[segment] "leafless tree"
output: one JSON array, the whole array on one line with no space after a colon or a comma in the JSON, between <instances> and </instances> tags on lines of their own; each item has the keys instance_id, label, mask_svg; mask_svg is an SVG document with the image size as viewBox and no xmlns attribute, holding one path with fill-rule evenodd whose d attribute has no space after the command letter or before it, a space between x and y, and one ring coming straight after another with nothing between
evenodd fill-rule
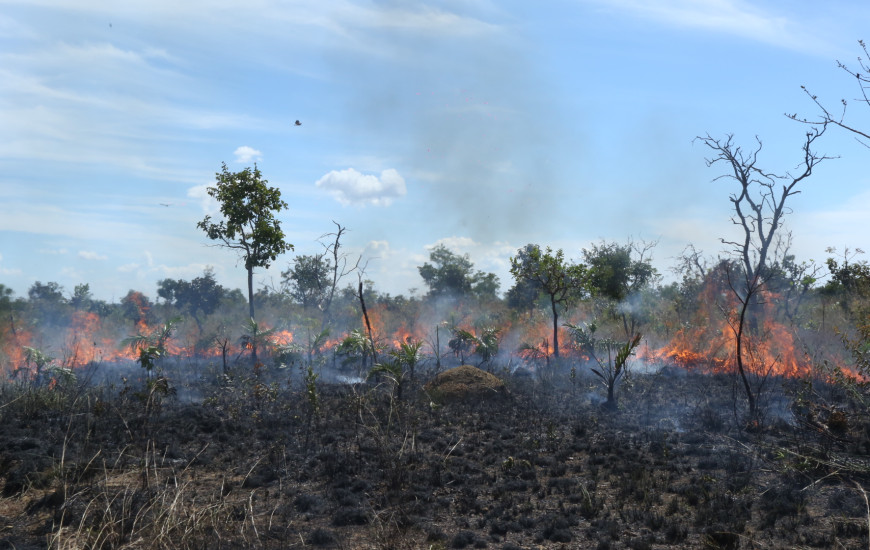
<instances>
[{"instance_id":1,"label":"leafless tree","mask_svg":"<svg viewBox=\"0 0 870 550\"><path fill-rule=\"evenodd\" d=\"M786 205L789 198L800 193L799 184L810 176L817 165L828 158L813 151L813 144L825 131L826 125L822 124L807 131L802 148L803 156L794 173L777 174L764 170L757 165L758 156L762 149L762 141L756 137L757 146L749 151L733 143L733 135L727 135L724 140L714 138L709 135L697 138L713 151L713 156L706 159L708 167L724 163L727 172L713 180L727 179L735 182L738 189L729 196L733 209L732 222L739 227L743 237L735 240L721 239L732 251L741 270L729 270L728 279L732 291L737 301L737 307L734 318L729 320L735 337L737 370L746 393L751 421L758 421L758 388L753 388L747 372L751 366L751 355L747 353L750 314L763 298L766 283L771 274L770 266L776 262L777 251L782 249L779 238L784 216L791 211Z\"/></svg>"},{"instance_id":2,"label":"leafless tree","mask_svg":"<svg viewBox=\"0 0 870 550\"><path fill-rule=\"evenodd\" d=\"M815 118L800 117L796 113L785 115L794 120L823 129L828 125L834 125L855 134L856 139L864 146L870 148L870 134L851 125L846 123L845 119L848 103L846 99L840 99L841 109L839 115L835 115L817 96L804 86L800 86L820 110L820 114ZM857 41L867 57L857 57L857 69L853 69L838 60L837 66L856 80L860 95L854 100L870 107L870 96L867 95L870 88L870 63L868 59L870 55L866 43L862 40Z\"/></svg>"},{"instance_id":3,"label":"leafless tree","mask_svg":"<svg viewBox=\"0 0 870 550\"><path fill-rule=\"evenodd\" d=\"M318 305L323 314L321 330L325 330L329 320L329 311L340 281L346 276L356 271L361 271L365 268L361 264L362 257L358 256L353 263L349 263L349 256L341 251L341 237L347 232L347 228L342 226L337 222L333 221L337 228L335 232L325 234L319 238L324 247L323 256L332 256L332 269L330 285L323 294L323 301ZM325 238L332 238L331 242L323 243Z\"/></svg>"}]
</instances>

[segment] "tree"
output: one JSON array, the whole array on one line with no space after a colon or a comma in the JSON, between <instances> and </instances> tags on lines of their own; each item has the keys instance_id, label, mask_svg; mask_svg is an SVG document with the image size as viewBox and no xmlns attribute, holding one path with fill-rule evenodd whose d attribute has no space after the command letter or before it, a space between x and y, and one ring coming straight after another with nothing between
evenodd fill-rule
<instances>
[{"instance_id":1,"label":"tree","mask_svg":"<svg viewBox=\"0 0 870 550\"><path fill-rule=\"evenodd\" d=\"M824 295L837 297L842 308L859 321L859 325L867 324L859 320L865 317L870 309L867 302L870 297L870 264L865 260L856 260L857 255L864 253L860 248L852 250L847 248L842 252L842 259L828 258L826 262L831 278L822 289ZM832 254L836 252L836 248L830 247L825 251Z\"/></svg>"},{"instance_id":2,"label":"tree","mask_svg":"<svg viewBox=\"0 0 870 550\"><path fill-rule=\"evenodd\" d=\"M332 267L329 259L319 255L302 255L294 257L293 266L282 273L282 287L294 300L302 305L304 309L319 308L326 298L330 284Z\"/></svg>"},{"instance_id":3,"label":"tree","mask_svg":"<svg viewBox=\"0 0 870 550\"><path fill-rule=\"evenodd\" d=\"M403 389L406 378L410 378L412 385L414 381L415 368L423 360L421 351L423 343L419 341L409 341L399 342L399 348L388 352L389 360L383 363L376 364L369 373L367 378L378 375L384 376L391 381L395 389L395 395L398 402L403 400Z\"/></svg>"},{"instance_id":4,"label":"tree","mask_svg":"<svg viewBox=\"0 0 870 550\"><path fill-rule=\"evenodd\" d=\"M44 326L57 325L62 323L62 319L66 319L68 312L68 302L64 295L64 290L62 286L55 282L49 282L44 284L37 280L28 290L28 297L29 303L38 320L39 324Z\"/></svg>"},{"instance_id":5,"label":"tree","mask_svg":"<svg viewBox=\"0 0 870 550\"><path fill-rule=\"evenodd\" d=\"M655 280L658 271L651 265L648 253L656 243L644 243L637 245L631 242L625 245L603 242L599 245L594 245L589 249L582 249L587 271L586 286L592 296L606 298L609 302L609 313L613 316L621 319L626 338L631 339L635 333L640 317L637 310L640 306L637 302L638 293Z\"/></svg>"},{"instance_id":6,"label":"tree","mask_svg":"<svg viewBox=\"0 0 870 550\"><path fill-rule=\"evenodd\" d=\"M279 188L270 187L255 164L253 169L247 168L239 172L230 172L224 162L221 172L216 174L217 181L215 186L207 188L208 194L219 202L223 219L217 224L208 215L196 225L205 232L209 239L220 241L224 247L236 250L244 260L247 278L249 313L251 319L255 319L254 304L253 277L254 269L260 267L266 268L282 253L293 250L293 245L284 241L285 236L275 215L289 206L282 200ZM256 364L256 347L252 351L252 358Z\"/></svg>"},{"instance_id":7,"label":"tree","mask_svg":"<svg viewBox=\"0 0 870 550\"><path fill-rule=\"evenodd\" d=\"M213 269L209 267L203 271L202 276L195 278L191 281L165 279L158 282L158 296L191 316L194 320L201 335L202 332L202 317L210 315L217 309L226 293L226 289L216 282Z\"/></svg>"},{"instance_id":8,"label":"tree","mask_svg":"<svg viewBox=\"0 0 870 550\"><path fill-rule=\"evenodd\" d=\"M544 252L538 245L530 244L518 250L517 255L511 258L511 273L518 282L521 280L533 282L549 297L553 319L553 341L554 357L559 358L558 320L559 307L575 298L583 287L586 271L584 266L567 262L561 249L554 253L548 246Z\"/></svg>"},{"instance_id":9,"label":"tree","mask_svg":"<svg viewBox=\"0 0 870 550\"><path fill-rule=\"evenodd\" d=\"M84 310L88 308L93 300L93 297L88 284L78 284L74 288L74 292L69 301L70 305L77 310Z\"/></svg>"},{"instance_id":10,"label":"tree","mask_svg":"<svg viewBox=\"0 0 870 550\"><path fill-rule=\"evenodd\" d=\"M122 316L132 321L142 330L152 321L152 304L149 298L140 292L131 289L120 301Z\"/></svg>"},{"instance_id":11,"label":"tree","mask_svg":"<svg viewBox=\"0 0 870 550\"><path fill-rule=\"evenodd\" d=\"M474 271L474 266L467 254L460 256L452 252L445 245L441 244L432 249L430 256L431 264L427 262L417 268L429 290L428 297L432 298L445 297L460 297L468 295L473 295L480 299L495 298L499 287L499 282L496 274Z\"/></svg>"},{"instance_id":12,"label":"tree","mask_svg":"<svg viewBox=\"0 0 870 550\"><path fill-rule=\"evenodd\" d=\"M615 394L615 389L619 380L626 372L628 360L640 343L642 337L639 333L631 335L627 342L617 342L608 338L598 338L595 334L598 325L593 321L582 326L569 324L565 324L579 348L585 353L597 364L597 368L591 368L592 372L601 379L607 389L607 400L604 406L609 409L617 409L617 400Z\"/></svg>"},{"instance_id":13,"label":"tree","mask_svg":"<svg viewBox=\"0 0 870 550\"><path fill-rule=\"evenodd\" d=\"M735 270L728 262L727 279L737 304L735 315L728 318L735 339L736 349L735 359L738 372L747 398L751 421L758 422L758 388L753 388L747 372L751 359L746 352L749 339L749 329L755 309L763 298L766 283L772 274L770 267L787 248L780 232L788 199L801 191L797 186L811 175L816 165L828 158L814 152L811 145L825 132L823 127L807 132L802 149L803 159L795 174L788 172L780 175L766 171L757 166L758 155L762 148L762 142L756 137L757 147L748 151L734 144L732 135L727 135L725 140L716 139L708 135L696 138L713 151L714 156L705 160L708 167L724 163L727 173L713 180L727 179L735 181L737 189L729 197L733 208L732 223L739 228L742 238L733 241L722 238L721 242L730 248L740 268Z\"/></svg>"},{"instance_id":14,"label":"tree","mask_svg":"<svg viewBox=\"0 0 870 550\"><path fill-rule=\"evenodd\" d=\"M28 290L28 298L33 302L39 302L49 304L61 304L66 302L63 293L63 287L55 282L49 282L44 284L37 280Z\"/></svg>"},{"instance_id":15,"label":"tree","mask_svg":"<svg viewBox=\"0 0 870 550\"><path fill-rule=\"evenodd\" d=\"M10 288L1 283L0 284L0 311L4 311L10 309L12 305L12 296L14 293L13 289Z\"/></svg>"},{"instance_id":16,"label":"tree","mask_svg":"<svg viewBox=\"0 0 870 550\"><path fill-rule=\"evenodd\" d=\"M820 114L814 119L800 117L796 114L787 114L788 117L796 121L814 126L817 131L823 132L828 125L833 125L855 134L859 142L870 149L870 143L864 140L870 140L870 133L845 123L845 119L848 103L846 99L840 99L842 109L839 116L832 113L817 96L808 90L805 86L801 86L802 90L807 94L820 110ZM857 57L858 69L852 69L837 60L838 67L855 79L858 85L860 96L858 101L870 107L870 96L868 96L868 88L870 88L870 64L868 60L870 56L867 46L863 40L858 40L859 45L864 52L865 58Z\"/></svg>"}]
</instances>

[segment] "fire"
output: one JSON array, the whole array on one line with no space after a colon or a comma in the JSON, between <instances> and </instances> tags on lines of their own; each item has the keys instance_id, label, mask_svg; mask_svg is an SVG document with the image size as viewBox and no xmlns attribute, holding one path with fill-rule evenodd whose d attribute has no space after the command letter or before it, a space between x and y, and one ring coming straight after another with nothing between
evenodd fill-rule
<instances>
[{"instance_id":1,"label":"fire","mask_svg":"<svg viewBox=\"0 0 870 550\"><path fill-rule=\"evenodd\" d=\"M730 290L722 291L722 283L712 277L706 282L699 299L699 307L689 325L679 330L669 343L658 349L646 347L639 355L646 360L670 362L682 367L707 372L733 372L737 367L737 336L739 304L735 295ZM813 367L811 362L797 345L795 332L778 320L775 305L780 298L776 293L764 291L758 294L759 300L748 310L743 335L743 365L750 373L763 376L804 376L812 373Z\"/></svg>"},{"instance_id":2,"label":"fire","mask_svg":"<svg viewBox=\"0 0 870 550\"><path fill-rule=\"evenodd\" d=\"M498 347L497 361L521 361L533 366L549 362L554 355L552 318L546 310L518 315L507 310L478 311L476 303L459 301L447 310L425 302L396 306L388 302L368 304L368 317L379 354L400 348L404 343L425 342L424 353L442 358L450 355L451 327L458 327L479 338L485 329L497 329ZM56 330L42 334L25 321L11 321L0 325L0 374L10 374L26 366L23 346L37 348L54 357L56 365L76 369L92 364L135 360L139 354L119 345L124 338L134 335L152 336L164 325L154 323L147 297L132 290L124 300L125 326L117 326L118 315L104 320L95 312L76 311ZM732 372L736 367L735 319L740 303L721 278L710 276L697 297L697 311L688 319L680 319L683 325L668 342L656 347L654 335L644 333L646 344L637 351L640 359L711 373ZM816 374L813 362L803 353L795 332L778 319L775 293L761 293L747 323L743 354L744 365L752 374L790 377ZM199 329L189 321L180 323L169 339L164 342L168 355L178 357L219 358L223 356L236 360L247 356L243 325L221 324L216 336L207 337L214 328ZM259 329L268 335L269 343L260 350L264 357L276 347L297 347L309 357L331 354L350 333L336 331L316 342L320 324L288 325L286 320L269 319L282 330L272 330L267 322L259 323ZM568 330L559 326L559 357L581 364L586 359L576 347ZM560 316L559 323L581 324L589 310L579 307ZM364 317L356 317L350 322L369 336ZM473 347L462 352L466 359L475 352ZM841 366L848 375L853 371Z\"/></svg>"}]
</instances>

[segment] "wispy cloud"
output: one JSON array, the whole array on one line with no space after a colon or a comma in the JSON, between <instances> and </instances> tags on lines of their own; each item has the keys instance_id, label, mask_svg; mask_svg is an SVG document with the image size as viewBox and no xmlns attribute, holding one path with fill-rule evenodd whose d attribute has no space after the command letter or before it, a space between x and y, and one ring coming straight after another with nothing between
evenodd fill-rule
<instances>
[{"instance_id":1,"label":"wispy cloud","mask_svg":"<svg viewBox=\"0 0 870 550\"><path fill-rule=\"evenodd\" d=\"M600 5L603 9L616 11L641 18L675 26L731 34L781 47L802 51L816 51L823 46L823 41L811 28L785 13L776 13L771 10L760 8L755 4L741 0L659 0L652 2L645 0L581 0L581 2Z\"/></svg>"},{"instance_id":2,"label":"wispy cloud","mask_svg":"<svg viewBox=\"0 0 870 550\"><path fill-rule=\"evenodd\" d=\"M83 250L78 252L78 257L86 260L97 261L104 261L108 259L108 256L99 254L93 251L87 251Z\"/></svg>"},{"instance_id":3,"label":"wispy cloud","mask_svg":"<svg viewBox=\"0 0 870 550\"><path fill-rule=\"evenodd\" d=\"M369 174L363 174L352 168L329 172L316 182L316 186L326 190L339 202L344 205L360 205L389 206L394 199L406 196L406 186L404 178L394 169L389 169L382 171L380 177Z\"/></svg>"}]
</instances>

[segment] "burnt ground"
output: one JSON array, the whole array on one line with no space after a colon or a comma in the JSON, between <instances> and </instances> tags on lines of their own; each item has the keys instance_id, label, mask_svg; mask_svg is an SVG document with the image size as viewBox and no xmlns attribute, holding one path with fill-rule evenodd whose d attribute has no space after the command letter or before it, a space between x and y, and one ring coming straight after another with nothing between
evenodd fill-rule
<instances>
[{"instance_id":1,"label":"burnt ground","mask_svg":"<svg viewBox=\"0 0 870 550\"><path fill-rule=\"evenodd\" d=\"M868 509L863 488L870 479L870 426L856 410L835 410L830 405L845 398L840 388L794 380L775 381L763 399L766 412L760 427L743 422L743 401L732 377L694 374L675 369L633 377L619 388L620 408L614 412L597 406L602 390L586 379L557 374L547 380L504 376L507 392L435 404L417 383L406 385L402 402L393 401L390 385L319 384L312 395L301 379L288 380L284 371L259 375L203 373L182 384L169 369L169 386L137 380L87 387L66 381L53 388L11 382L0 388L0 548L300 548L449 549L630 548L868 548Z\"/></svg>"}]
</instances>

